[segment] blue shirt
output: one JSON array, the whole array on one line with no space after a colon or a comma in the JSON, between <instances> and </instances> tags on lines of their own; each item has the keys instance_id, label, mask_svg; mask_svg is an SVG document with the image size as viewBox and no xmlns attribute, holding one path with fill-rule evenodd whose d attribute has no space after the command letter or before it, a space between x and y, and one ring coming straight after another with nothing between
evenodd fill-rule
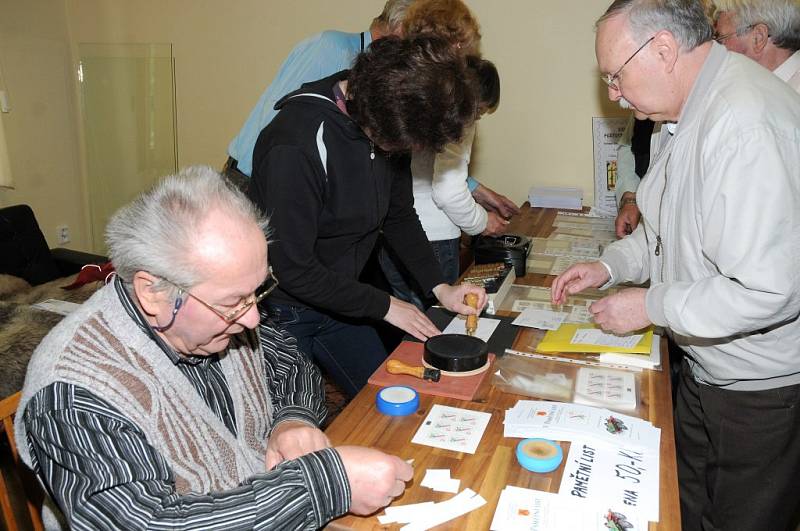
<instances>
[{"instance_id":1,"label":"blue shirt","mask_svg":"<svg viewBox=\"0 0 800 531\"><path fill-rule=\"evenodd\" d=\"M237 161L237 169L250 177L252 170L252 159L254 147L260 133L272 120L277 113L274 106L281 97L297 89L304 83L318 80L350 67L353 61L360 52L362 35L365 49L373 40L370 31L359 33L348 33L337 31L324 31L301 42L294 48L281 66L273 81L263 93L237 136L229 143L228 154Z\"/></svg>"}]
</instances>

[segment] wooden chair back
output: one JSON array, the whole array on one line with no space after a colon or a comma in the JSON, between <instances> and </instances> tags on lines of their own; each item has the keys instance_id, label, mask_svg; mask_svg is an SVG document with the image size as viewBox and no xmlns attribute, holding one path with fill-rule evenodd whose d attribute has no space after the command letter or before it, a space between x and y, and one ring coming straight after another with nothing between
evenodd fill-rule
<instances>
[{"instance_id":1,"label":"wooden chair back","mask_svg":"<svg viewBox=\"0 0 800 531\"><path fill-rule=\"evenodd\" d=\"M33 474L20 459L17 449L14 434L14 417L20 400L20 391L0 401L0 419L2 419L2 432L5 438L10 455L3 457L3 462L10 465L0 471L0 505L6 529L10 531L15 531L31 527L36 531L40 531L44 529L40 515L43 493ZM13 500L24 500L30 521L28 525L17 518L18 514L13 504ZM3 446L4 452L7 447Z\"/></svg>"}]
</instances>

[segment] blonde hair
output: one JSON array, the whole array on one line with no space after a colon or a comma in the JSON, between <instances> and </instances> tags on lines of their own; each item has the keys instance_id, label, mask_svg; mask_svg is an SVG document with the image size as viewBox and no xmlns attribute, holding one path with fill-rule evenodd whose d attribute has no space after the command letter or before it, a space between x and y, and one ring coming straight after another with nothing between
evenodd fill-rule
<instances>
[{"instance_id":1,"label":"blonde hair","mask_svg":"<svg viewBox=\"0 0 800 531\"><path fill-rule=\"evenodd\" d=\"M478 54L481 36L478 22L467 6L460 0L417 0L408 8L403 24L403 34L407 37L413 37L421 34L432 33L459 47L464 54Z\"/></svg>"}]
</instances>

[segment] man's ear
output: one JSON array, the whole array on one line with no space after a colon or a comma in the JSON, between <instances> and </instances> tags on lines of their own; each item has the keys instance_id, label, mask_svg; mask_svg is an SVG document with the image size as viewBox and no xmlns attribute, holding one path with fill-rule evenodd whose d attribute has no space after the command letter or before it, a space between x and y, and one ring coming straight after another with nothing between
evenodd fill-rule
<instances>
[{"instance_id":1,"label":"man's ear","mask_svg":"<svg viewBox=\"0 0 800 531\"><path fill-rule=\"evenodd\" d=\"M672 33L666 30L661 30L656 34L652 44L659 60L668 74L674 70L680 50L680 46Z\"/></svg>"},{"instance_id":2,"label":"man's ear","mask_svg":"<svg viewBox=\"0 0 800 531\"><path fill-rule=\"evenodd\" d=\"M135 296L145 314L152 316L156 315L164 309L164 304L167 302L166 291L153 289L154 285L160 280L157 277L145 271L137 271L134 275L132 284Z\"/></svg>"},{"instance_id":3,"label":"man's ear","mask_svg":"<svg viewBox=\"0 0 800 531\"><path fill-rule=\"evenodd\" d=\"M768 42L769 36L769 29L766 24L760 23L754 25L751 31L751 38L753 42L753 50L756 55L761 55L763 52Z\"/></svg>"}]
</instances>

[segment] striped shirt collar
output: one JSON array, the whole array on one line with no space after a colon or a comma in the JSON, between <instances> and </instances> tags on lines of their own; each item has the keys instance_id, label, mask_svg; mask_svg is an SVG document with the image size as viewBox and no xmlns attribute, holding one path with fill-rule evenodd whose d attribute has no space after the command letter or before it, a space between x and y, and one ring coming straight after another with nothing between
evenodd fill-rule
<instances>
[{"instance_id":1,"label":"striped shirt collar","mask_svg":"<svg viewBox=\"0 0 800 531\"><path fill-rule=\"evenodd\" d=\"M113 281L116 292L125 311L134 322L148 337L154 341L167 356L173 364L185 363L195 365L208 361L216 356L201 357L195 356L184 356L179 354L160 337L152 328L142 315L120 277L116 274Z\"/></svg>"}]
</instances>

